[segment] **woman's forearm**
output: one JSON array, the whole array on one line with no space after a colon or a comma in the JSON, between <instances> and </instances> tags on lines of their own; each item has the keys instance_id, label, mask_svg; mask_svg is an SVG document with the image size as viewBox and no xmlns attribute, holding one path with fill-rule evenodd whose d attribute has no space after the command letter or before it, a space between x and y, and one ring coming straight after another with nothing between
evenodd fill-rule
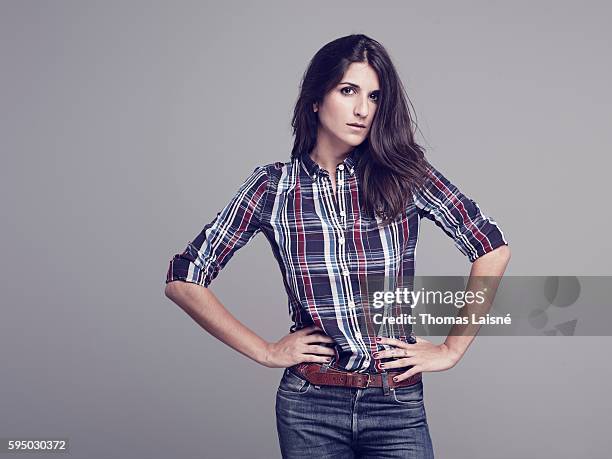
<instances>
[{"instance_id":1,"label":"woman's forearm","mask_svg":"<svg viewBox=\"0 0 612 459\"><path fill-rule=\"evenodd\" d=\"M239 321L227 310L211 290L197 284L180 281L174 281L167 284L165 290L165 295L178 305L204 329L227 345L258 363L266 366L268 343Z\"/></svg>"},{"instance_id":2,"label":"woman's forearm","mask_svg":"<svg viewBox=\"0 0 612 459\"><path fill-rule=\"evenodd\" d=\"M484 255L473 262L466 290L476 293L486 287L485 301L481 304L476 303L466 304L459 312L458 316L470 317L474 314L480 316L487 313L490 309L500 282L511 256L510 249L506 244ZM480 325L468 321L469 325L457 324L453 325L444 344L452 354L455 361L460 360L480 329Z\"/></svg>"}]
</instances>

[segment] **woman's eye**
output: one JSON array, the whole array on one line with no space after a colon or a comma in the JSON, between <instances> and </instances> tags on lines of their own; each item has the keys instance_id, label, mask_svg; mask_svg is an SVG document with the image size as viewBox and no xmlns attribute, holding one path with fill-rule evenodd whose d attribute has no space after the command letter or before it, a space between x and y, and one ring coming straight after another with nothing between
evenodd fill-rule
<instances>
[{"instance_id":1,"label":"woman's eye","mask_svg":"<svg viewBox=\"0 0 612 459\"><path fill-rule=\"evenodd\" d=\"M349 92L345 92L345 90L356 92L354 88L349 86L350 87L345 87L341 89L341 92L346 95L350 94ZM379 98L378 92L374 94L371 94L371 96L372 100L377 102Z\"/></svg>"}]
</instances>

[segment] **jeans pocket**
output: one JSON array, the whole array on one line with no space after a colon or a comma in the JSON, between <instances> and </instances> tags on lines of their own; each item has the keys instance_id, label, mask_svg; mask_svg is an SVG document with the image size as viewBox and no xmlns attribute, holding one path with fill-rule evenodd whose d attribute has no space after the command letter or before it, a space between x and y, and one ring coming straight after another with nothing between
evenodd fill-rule
<instances>
[{"instance_id":1,"label":"jeans pocket","mask_svg":"<svg viewBox=\"0 0 612 459\"><path fill-rule=\"evenodd\" d=\"M408 406L419 407L424 405L423 392L423 385L421 380L419 382L410 386L402 387L397 387L392 390L394 400L399 404Z\"/></svg>"},{"instance_id":2,"label":"jeans pocket","mask_svg":"<svg viewBox=\"0 0 612 459\"><path fill-rule=\"evenodd\" d=\"M279 384L278 391L282 393L293 394L303 394L307 392L311 386L311 383L305 379L295 374L288 369L285 369L283 376Z\"/></svg>"}]
</instances>

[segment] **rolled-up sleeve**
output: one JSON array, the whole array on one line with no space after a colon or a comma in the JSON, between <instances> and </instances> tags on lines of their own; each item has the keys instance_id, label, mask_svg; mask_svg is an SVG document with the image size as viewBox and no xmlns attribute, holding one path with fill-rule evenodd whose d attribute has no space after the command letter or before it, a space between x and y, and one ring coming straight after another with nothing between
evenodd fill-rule
<instances>
[{"instance_id":1,"label":"rolled-up sleeve","mask_svg":"<svg viewBox=\"0 0 612 459\"><path fill-rule=\"evenodd\" d=\"M268 175L264 166L258 166L249 177L245 180L231 200L201 232L190 242L182 253L174 255L170 262L166 277L166 283L177 280L194 283L208 287L236 252L250 241L261 229L261 215L266 196L268 184Z\"/></svg>"},{"instance_id":2,"label":"rolled-up sleeve","mask_svg":"<svg viewBox=\"0 0 612 459\"><path fill-rule=\"evenodd\" d=\"M449 236L454 239L456 247L473 262L481 256L503 245L509 245L500 227L494 219L483 214L476 202L465 195L433 166L428 165L428 175L424 185L413 192L414 203L421 215L431 220Z\"/></svg>"}]
</instances>

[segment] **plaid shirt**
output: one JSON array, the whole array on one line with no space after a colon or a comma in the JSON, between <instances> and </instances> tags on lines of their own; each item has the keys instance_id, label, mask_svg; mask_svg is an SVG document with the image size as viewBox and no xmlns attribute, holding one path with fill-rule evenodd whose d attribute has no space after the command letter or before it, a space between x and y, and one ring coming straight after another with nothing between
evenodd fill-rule
<instances>
[{"instance_id":1,"label":"plaid shirt","mask_svg":"<svg viewBox=\"0 0 612 459\"><path fill-rule=\"evenodd\" d=\"M267 238L280 268L288 299L289 314L293 322L290 332L314 324L335 340L336 355L330 365L341 370L364 372L382 372L371 353L384 348L375 341L376 336L388 336L410 342L411 325L377 326L371 319L375 311L369 306L373 278L384 279L384 290L389 291L408 286L414 274L415 253L421 217L430 219L454 240L456 246L471 261L507 243L499 226L493 219L484 215L476 203L464 195L433 166L429 167L426 185L413 194L413 201L389 226L381 226L379 217L371 218L363 210L357 171L357 150L353 150L336 169L337 189L334 195L330 175L307 155L286 163L278 162L255 168L230 201L181 253L172 257L165 282L180 280L208 287L235 253L261 231Z\"/></svg>"}]
</instances>

